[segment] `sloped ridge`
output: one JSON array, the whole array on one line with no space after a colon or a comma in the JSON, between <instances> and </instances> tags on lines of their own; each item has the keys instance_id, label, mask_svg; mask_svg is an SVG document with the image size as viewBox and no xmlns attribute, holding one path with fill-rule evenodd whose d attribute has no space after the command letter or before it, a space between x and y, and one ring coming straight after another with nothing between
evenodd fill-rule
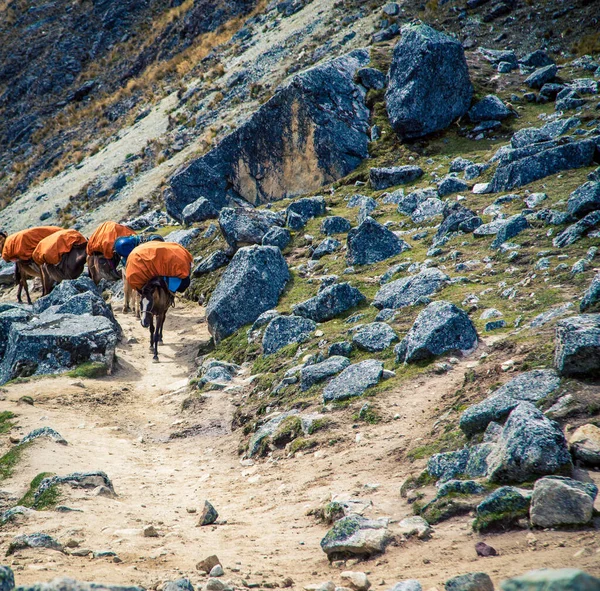
<instances>
[{"instance_id":1,"label":"sloped ridge","mask_svg":"<svg viewBox=\"0 0 600 591\"><path fill-rule=\"evenodd\" d=\"M366 89L354 81L354 73L369 62L368 50L360 49L310 69L294 77L286 84L245 123L227 137L215 148L174 175L171 181L172 193L166 197L167 212L179 220L184 207L200 197L206 197L218 210L230 203L233 198L241 198L254 205L307 193L351 173L368 154L369 111L365 104Z\"/></svg>"}]
</instances>

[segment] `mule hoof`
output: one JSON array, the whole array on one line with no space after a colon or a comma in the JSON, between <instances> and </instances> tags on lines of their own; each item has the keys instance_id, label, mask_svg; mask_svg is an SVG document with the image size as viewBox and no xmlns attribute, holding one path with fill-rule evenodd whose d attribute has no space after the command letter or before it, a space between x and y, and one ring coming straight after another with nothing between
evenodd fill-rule
<instances>
[{"instance_id":1,"label":"mule hoof","mask_svg":"<svg viewBox=\"0 0 600 591\"><path fill-rule=\"evenodd\" d=\"M159 363L159 359L158 356L154 356L153 359L153 363Z\"/></svg>"},{"instance_id":2,"label":"mule hoof","mask_svg":"<svg viewBox=\"0 0 600 591\"><path fill-rule=\"evenodd\" d=\"M127 314L131 312L130 308L123 308L122 311L123 314Z\"/></svg>"},{"instance_id":3,"label":"mule hoof","mask_svg":"<svg viewBox=\"0 0 600 591\"><path fill-rule=\"evenodd\" d=\"M162 345L163 344L164 344L163 340L161 339L157 342Z\"/></svg>"}]
</instances>

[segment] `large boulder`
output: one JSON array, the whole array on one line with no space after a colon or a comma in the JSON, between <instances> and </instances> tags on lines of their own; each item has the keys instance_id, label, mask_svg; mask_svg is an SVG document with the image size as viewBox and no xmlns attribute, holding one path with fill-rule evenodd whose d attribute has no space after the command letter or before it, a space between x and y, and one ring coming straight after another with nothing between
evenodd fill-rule
<instances>
[{"instance_id":1,"label":"large boulder","mask_svg":"<svg viewBox=\"0 0 600 591\"><path fill-rule=\"evenodd\" d=\"M320 544L330 561L340 558L355 557L368 557L383 553L386 547L393 539L387 527L387 520L383 519L372 520L353 514L338 520L322 540Z\"/></svg>"},{"instance_id":2,"label":"large boulder","mask_svg":"<svg viewBox=\"0 0 600 591\"><path fill-rule=\"evenodd\" d=\"M546 142L557 138L573 128L581 124L581 120L575 117L559 119L551 121L540 127L524 128L516 132L511 139L511 145L514 149L527 147L537 143ZM501 148L498 153L510 153Z\"/></svg>"},{"instance_id":3,"label":"large boulder","mask_svg":"<svg viewBox=\"0 0 600 591\"><path fill-rule=\"evenodd\" d=\"M558 69L555 64L550 64L536 70L525 79L525 84L531 88L539 89L547 83L552 81L556 76Z\"/></svg>"},{"instance_id":4,"label":"large boulder","mask_svg":"<svg viewBox=\"0 0 600 591\"><path fill-rule=\"evenodd\" d=\"M478 339L475 327L465 312L449 302L437 301L430 304L419 314L412 327L404 338L395 348L397 362L409 363L428 359L450 351L465 351L473 349L477 344Z\"/></svg>"},{"instance_id":5,"label":"large boulder","mask_svg":"<svg viewBox=\"0 0 600 591\"><path fill-rule=\"evenodd\" d=\"M496 239L492 242L491 247L498 250L503 244L529 227L529 223L523 215L518 214L513 216L512 216L503 223L496 234Z\"/></svg>"},{"instance_id":6,"label":"large boulder","mask_svg":"<svg viewBox=\"0 0 600 591\"><path fill-rule=\"evenodd\" d=\"M14 378L35 375L54 374L72 369L81 364L88 362L104 363L110 371L112 367L118 334L113 323L103 316L97 316L64 314L60 315L48 313L44 317L33 320L27 324L15 323L11 326L4 358L0 366L0 385Z\"/></svg>"},{"instance_id":7,"label":"large boulder","mask_svg":"<svg viewBox=\"0 0 600 591\"><path fill-rule=\"evenodd\" d=\"M340 216L329 216L324 219L321 225L321 232L326 235L330 235L342 233L347 233L351 229L351 225L349 221L345 218Z\"/></svg>"},{"instance_id":8,"label":"large boulder","mask_svg":"<svg viewBox=\"0 0 600 591\"><path fill-rule=\"evenodd\" d=\"M596 485L577 481L570 478L551 476L537 480L534 487L530 511L530 518L532 525L546 528L560 526L585 525L592 520L594 502L598 492Z\"/></svg>"},{"instance_id":9,"label":"large boulder","mask_svg":"<svg viewBox=\"0 0 600 591\"><path fill-rule=\"evenodd\" d=\"M493 445L489 443L483 443L455 451L435 454L428 460L427 469L428 473L437 479L441 482L446 482L458 478L478 478L486 475L488 468L487 458L489 457L493 449Z\"/></svg>"},{"instance_id":10,"label":"large boulder","mask_svg":"<svg viewBox=\"0 0 600 591\"><path fill-rule=\"evenodd\" d=\"M531 571L522 575L506 580L501 583L501 591L598 591L600 588L600 579L592 576L578 569L572 568L563 568L559 569L543 569Z\"/></svg>"},{"instance_id":11,"label":"large boulder","mask_svg":"<svg viewBox=\"0 0 600 591\"><path fill-rule=\"evenodd\" d=\"M74 280L65 280L58 285L46 296L40 298L34 303L33 308L34 313L39 314L54 306L59 306L67 302L70 298L79 294L90 292L100 296L98 288L90 278L83 275Z\"/></svg>"},{"instance_id":12,"label":"large boulder","mask_svg":"<svg viewBox=\"0 0 600 591\"><path fill-rule=\"evenodd\" d=\"M289 229L277 226L272 226L263 237L261 243L264 246L275 246L283 251L287 247L291 240L291 235Z\"/></svg>"},{"instance_id":13,"label":"large boulder","mask_svg":"<svg viewBox=\"0 0 600 591\"><path fill-rule=\"evenodd\" d=\"M559 374L566 376L576 376L581 377L598 375L600 371L600 315L594 314L585 314L560 320L556 326L556 344L554 362Z\"/></svg>"},{"instance_id":14,"label":"large boulder","mask_svg":"<svg viewBox=\"0 0 600 591\"><path fill-rule=\"evenodd\" d=\"M355 169L368 154L370 112L365 105L366 89L353 79L357 70L369 63L369 52L364 48L319 65L295 76L278 89L274 96L257 110L249 119L224 139L212 150L176 173L171 180L171 191L166 200L167 212L180 221L184 207L203 196L217 209L227 206L236 198L241 198L255 205L266 202L301 195L345 176Z\"/></svg>"},{"instance_id":15,"label":"large boulder","mask_svg":"<svg viewBox=\"0 0 600 591\"><path fill-rule=\"evenodd\" d=\"M426 268L421 270L418 274L393 281L383 286L377 293L372 304L379 309L398 309L418 303L421 299L431 295L437 292L445 286L450 280L448 276L437 268Z\"/></svg>"},{"instance_id":16,"label":"large boulder","mask_svg":"<svg viewBox=\"0 0 600 591\"><path fill-rule=\"evenodd\" d=\"M308 220L325 214L326 208L325 199L321 196L316 196L299 199L290 204L286 209L286 219L289 226L293 229L299 229L305 225ZM294 219L295 223L291 221Z\"/></svg>"},{"instance_id":17,"label":"large boulder","mask_svg":"<svg viewBox=\"0 0 600 591\"><path fill-rule=\"evenodd\" d=\"M424 25L403 26L400 40L395 47L389 74L389 82L386 94L386 105L391 125L402 138L417 138L448 127L453 121L467 112L470 106L473 91L461 42Z\"/></svg>"},{"instance_id":18,"label":"large boulder","mask_svg":"<svg viewBox=\"0 0 600 591\"><path fill-rule=\"evenodd\" d=\"M469 117L472 122L477 123L484 121L492 121L490 120L500 121L512 115L512 111L495 95L487 95L473 106L468 113Z\"/></svg>"},{"instance_id":19,"label":"large boulder","mask_svg":"<svg viewBox=\"0 0 600 591\"><path fill-rule=\"evenodd\" d=\"M264 355L269 355L290 344L304 342L310 337L310 333L316 329L316 323L308 318L293 316L279 316L273 319L267 326L264 333L262 342Z\"/></svg>"},{"instance_id":20,"label":"large boulder","mask_svg":"<svg viewBox=\"0 0 600 591\"><path fill-rule=\"evenodd\" d=\"M466 435L470 436L479 432L483 432L491 421L502 422L521 401L536 403L544 400L560 387L560 379L554 370L547 370L541 369L528 372L519 375L502 386L483 401L468 408L462 415L460 421L460 427Z\"/></svg>"},{"instance_id":21,"label":"large boulder","mask_svg":"<svg viewBox=\"0 0 600 591\"><path fill-rule=\"evenodd\" d=\"M0 591L12 591L15 586L14 574L11 568L7 566L0 565Z\"/></svg>"},{"instance_id":22,"label":"large boulder","mask_svg":"<svg viewBox=\"0 0 600 591\"><path fill-rule=\"evenodd\" d=\"M19 323L23 324L28 322L32 317L32 313L25 309L14 306L0 313L0 359L4 355L6 348L11 327L14 323Z\"/></svg>"},{"instance_id":23,"label":"large boulder","mask_svg":"<svg viewBox=\"0 0 600 591\"><path fill-rule=\"evenodd\" d=\"M410 249L409 245L391 231L377 222L372 217L368 217L356 228L349 230L347 241L347 260L350 265L358 265L373 264L389 258Z\"/></svg>"},{"instance_id":24,"label":"large boulder","mask_svg":"<svg viewBox=\"0 0 600 591\"><path fill-rule=\"evenodd\" d=\"M258 210L247 208L223 208L220 213L218 219L222 234L231 248L235 250L240 247L255 244L261 244L264 237L273 226L283 226L284 221L281 215L265 210Z\"/></svg>"},{"instance_id":25,"label":"large boulder","mask_svg":"<svg viewBox=\"0 0 600 591\"><path fill-rule=\"evenodd\" d=\"M548 176L566 170L580 168L591 164L594 158L596 146L593 140L582 140L542 150L536 153L511 161L500 163L490 184L489 191L495 192L512 190Z\"/></svg>"},{"instance_id":26,"label":"large boulder","mask_svg":"<svg viewBox=\"0 0 600 591\"><path fill-rule=\"evenodd\" d=\"M583 425L575 430L569 440L571 451L575 459L592 466L600 466L600 428L593 424L589 423Z\"/></svg>"},{"instance_id":27,"label":"large boulder","mask_svg":"<svg viewBox=\"0 0 600 591\"><path fill-rule=\"evenodd\" d=\"M217 250L212 253L203 259L202 259L193 272L193 277L198 277L212 272L222 267L226 266L229 262L229 258L223 250Z\"/></svg>"},{"instance_id":28,"label":"large boulder","mask_svg":"<svg viewBox=\"0 0 600 591\"><path fill-rule=\"evenodd\" d=\"M292 307L294 314L308 318L317 322L323 322L331 319L363 302L366 298L357 288L353 287L348 283L338 283L329 286L320 291L316 296Z\"/></svg>"},{"instance_id":29,"label":"large boulder","mask_svg":"<svg viewBox=\"0 0 600 591\"><path fill-rule=\"evenodd\" d=\"M0 259L0 286L10 286L14 285L15 281L15 263L8 263L2 259Z\"/></svg>"},{"instance_id":30,"label":"large boulder","mask_svg":"<svg viewBox=\"0 0 600 591\"><path fill-rule=\"evenodd\" d=\"M323 394L323 399L324 403L341 401L358 396L362 396L367 389L378 384L382 377L383 373L383 363L379 360L369 359L347 367L336 377L330 381L324 389Z\"/></svg>"},{"instance_id":31,"label":"large boulder","mask_svg":"<svg viewBox=\"0 0 600 591\"><path fill-rule=\"evenodd\" d=\"M181 221L185 224L191 224L195 222L200 222L209 219L217 218L218 212L211 202L207 199L203 197L199 197L197 200L184 207L181 214Z\"/></svg>"},{"instance_id":32,"label":"large boulder","mask_svg":"<svg viewBox=\"0 0 600 591\"><path fill-rule=\"evenodd\" d=\"M567 209L568 213L575 217L580 218L593 211L600 210L600 182L589 181L579 187L571 193L567 205Z\"/></svg>"},{"instance_id":33,"label":"large boulder","mask_svg":"<svg viewBox=\"0 0 600 591\"><path fill-rule=\"evenodd\" d=\"M272 246L251 246L238 250L225 271L219 283L212 294L206 309L206 314L209 331L217 342L231 334L246 324L252 323L264 312L276 306L290 275L287 265L279 249Z\"/></svg>"},{"instance_id":34,"label":"large boulder","mask_svg":"<svg viewBox=\"0 0 600 591\"><path fill-rule=\"evenodd\" d=\"M546 475L571 473L572 462L565 437L559 425L544 416L542 412L529 402L521 402L510 414L488 459L488 477L491 482L503 483L518 482L527 482Z\"/></svg>"},{"instance_id":35,"label":"large boulder","mask_svg":"<svg viewBox=\"0 0 600 591\"><path fill-rule=\"evenodd\" d=\"M445 586L445 591L494 591L494 586L492 581L488 574L481 572L475 572L457 576L456 576L446 581Z\"/></svg>"},{"instance_id":36,"label":"large boulder","mask_svg":"<svg viewBox=\"0 0 600 591\"><path fill-rule=\"evenodd\" d=\"M484 498L476 508L476 520L474 526L476 530L483 531L488 529L501 527L505 528L512 525L519 520L528 516L532 493L531 491L510 486L502 486Z\"/></svg>"}]
</instances>

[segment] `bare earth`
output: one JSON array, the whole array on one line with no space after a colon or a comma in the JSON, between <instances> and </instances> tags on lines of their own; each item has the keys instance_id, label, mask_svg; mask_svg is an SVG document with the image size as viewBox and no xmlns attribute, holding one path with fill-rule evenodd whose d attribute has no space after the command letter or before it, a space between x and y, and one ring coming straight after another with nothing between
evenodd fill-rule
<instances>
[{"instance_id":1,"label":"bare earth","mask_svg":"<svg viewBox=\"0 0 600 591\"><path fill-rule=\"evenodd\" d=\"M216 553L225 567L225 581L280 585L285 577L292 577L295 588L328 580L340 584L339 569L330 566L318 543L328 529L305 513L334 494L346 493L374 502L367 516L388 516L395 522L413 513L398 491L405 477L422 469L424 461L411 464L398 458L410 442L429 433L445 397L460 388L470 359L465 359L447 375L419 379L403 390L385 393L386 421L353 429L349 410L333 413L334 426L327 435L339 442L293 458L257 461L253 466L241 465L237 449L241 433L229 430L235 402L243 395L243 383L237 392L208 391L205 402L184 412L181 404L189 395L188 379L194 368L198 342L208 336L202 307L182 303L168 313L160 364L152 363L144 331L131 315L117 314L125 333L124 343L134 336L139 342L118 346L118 367L113 376L91 381L63 377L7 386L1 408L15 412L20 429L11 434L22 436L37 427L48 426L58 430L69 443L66 447L42 438L31 445L13 477L2 483L2 488L19 499L33 477L43 471L62 475L77 471L104 470L112 480L118 496L115 500L63 486L61 503L84 511L65 513L42 511L0 529L0 548L3 553L15 534L44 531L64 543L71 539L94 551L113 550L122 561L76 557L48 550L26 550L1 560L14 568L18 584L49 580L57 576L157 588L165 581L188 576L195 585L207 580L194 568L198 561ZM431 541L398 542L382 556L350 567L367 572L374 588L387 588L403 578L419 578L426 589L442 585L449 576L482 569L495 581L538 567L576 566L600 576L600 546L597 531L521 531L481 537L470 531L470 517L456 518L436 526ZM205 498L210 500L220 513L215 526L196 527ZM477 558L473 545L482 538L501 554L494 558ZM143 528L152 523L160 534L157 538L143 537ZM169 434L193 427L191 436L169 440ZM24 394L34 397L35 406L16 403ZM8 436L3 436L3 454L8 447ZM598 483L598 472L590 475Z\"/></svg>"}]
</instances>

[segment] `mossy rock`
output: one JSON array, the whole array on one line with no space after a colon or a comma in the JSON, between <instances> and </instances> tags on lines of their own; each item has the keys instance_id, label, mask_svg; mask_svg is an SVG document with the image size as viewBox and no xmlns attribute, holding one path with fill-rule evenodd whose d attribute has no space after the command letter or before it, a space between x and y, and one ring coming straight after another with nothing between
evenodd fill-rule
<instances>
[{"instance_id":1,"label":"mossy rock","mask_svg":"<svg viewBox=\"0 0 600 591\"><path fill-rule=\"evenodd\" d=\"M289 453L293 455L294 454L300 451L311 449L317 446L317 442L313 440L310 440L302 438L297 438L290 444L289 449Z\"/></svg>"},{"instance_id":2,"label":"mossy rock","mask_svg":"<svg viewBox=\"0 0 600 591\"><path fill-rule=\"evenodd\" d=\"M302 423L299 417L295 416L290 416L281 423L271 437L271 442L277 447L281 448L295 440L303 434Z\"/></svg>"},{"instance_id":3,"label":"mossy rock","mask_svg":"<svg viewBox=\"0 0 600 591\"><path fill-rule=\"evenodd\" d=\"M467 514L474 510L476 506L476 501L465 495L452 494L433 501L422 508L419 513L427 522L433 525L451 518Z\"/></svg>"}]
</instances>

